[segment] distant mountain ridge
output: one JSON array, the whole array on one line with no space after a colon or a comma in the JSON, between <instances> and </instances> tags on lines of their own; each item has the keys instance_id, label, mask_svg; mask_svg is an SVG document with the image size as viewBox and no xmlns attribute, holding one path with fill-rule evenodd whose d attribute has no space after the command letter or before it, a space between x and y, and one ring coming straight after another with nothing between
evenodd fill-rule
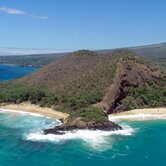
<instances>
[{"instance_id":1,"label":"distant mountain ridge","mask_svg":"<svg viewBox=\"0 0 166 166\"><path fill-rule=\"evenodd\" d=\"M54 49L32 49L28 48L30 49L22 48L7 48L3 47L5 48L0 47L0 56L16 56L21 55L19 56L24 55L32 55L37 54L35 55L42 54L48 54L59 53L63 53L71 51L71 50Z\"/></svg>"},{"instance_id":2,"label":"distant mountain ridge","mask_svg":"<svg viewBox=\"0 0 166 166\"><path fill-rule=\"evenodd\" d=\"M33 49L15 48L4 48L0 47L0 56L9 56L14 55L12 56L23 55L39 55L43 54L45 55L50 54L61 53L72 52L75 50L59 49ZM165 55L166 49L166 42L163 43L147 45L137 46L129 47L125 47L109 49L99 50L95 50L98 52L111 52L118 49L126 49L131 50L139 54L146 55L147 57L156 58L156 54L162 55L160 54L164 53ZM162 51L163 52L159 54L160 51Z\"/></svg>"},{"instance_id":3,"label":"distant mountain ridge","mask_svg":"<svg viewBox=\"0 0 166 166\"><path fill-rule=\"evenodd\" d=\"M165 67L166 67L166 43L159 43L161 44L156 44L140 46L132 47L123 48L119 48L120 50L124 50L126 49L131 51L139 55L140 56L152 61L161 65ZM104 53L110 53L116 50L119 50L117 49L108 49L104 50L97 51L99 52Z\"/></svg>"},{"instance_id":4,"label":"distant mountain ridge","mask_svg":"<svg viewBox=\"0 0 166 166\"><path fill-rule=\"evenodd\" d=\"M99 52L103 52L107 53L120 49L127 49L132 51L142 56L150 58L162 58L162 57L166 58L166 42L164 43L157 44L147 45L139 46L129 47L121 48L111 49L99 50Z\"/></svg>"},{"instance_id":5,"label":"distant mountain ridge","mask_svg":"<svg viewBox=\"0 0 166 166\"><path fill-rule=\"evenodd\" d=\"M166 43L160 43L162 44L157 44L145 46L143 46L128 48L130 49L138 54L142 55L142 56L155 59L160 58L166 58Z\"/></svg>"},{"instance_id":6,"label":"distant mountain ridge","mask_svg":"<svg viewBox=\"0 0 166 166\"><path fill-rule=\"evenodd\" d=\"M46 65L55 60L57 60L57 56L59 58L62 56L60 55L65 56L72 52L70 51L72 50L59 50L59 54L58 52L57 54L58 50L47 50L35 49L26 51L28 50L26 49L11 49L11 51L10 52L7 48L7 52L5 51L3 51L7 53L2 53L4 48L0 48L0 64L4 64L6 63L20 65L27 65L42 66ZM99 50L95 50L95 52L102 53L111 53L116 50L123 50L127 49L134 52L139 55L153 61L162 65L166 67L166 43L163 43L159 44L148 45L133 47L123 48L111 49ZM3 54L7 55L11 54L12 52L12 56L2 56ZM20 55L14 56L14 52L18 54ZM56 52L54 53L50 53L52 52Z\"/></svg>"}]
</instances>

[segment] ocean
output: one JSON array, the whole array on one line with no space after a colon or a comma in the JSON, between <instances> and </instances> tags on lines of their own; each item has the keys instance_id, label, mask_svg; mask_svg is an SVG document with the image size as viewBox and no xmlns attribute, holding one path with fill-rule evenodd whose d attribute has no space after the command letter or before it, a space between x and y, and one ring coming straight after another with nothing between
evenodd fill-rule
<instances>
[{"instance_id":1,"label":"ocean","mask_svg":"<svg viewBox=\"0 0 166 166\"><path fill-rule=\"evenodd\" d=\"M37 67L27 67L25 66L21 67L23 66L9 65L0 65L0 82L1 82L14 79L22 77L31 73L38 69Z\"/></svg>"},{"instance_id":2,"label":"ocean","mask_svg":"<svg viewBox=\"0 0 166 166\"><path fill-rule=\"evenodd\" d=\"M68 132L64 135L42 135L42 129L49 128L60 124L60 122L37 114L24 113L18 114L11 112L7 113L1 110L0 113L0 166L93 166L127 166L131 165L140 166L140 165L144 166L148 165L155 166L166 166L166 121L162 120L128 122L126 121L117 122L123 126L124 130L108 132L100 131L87 131L89 130ZM31 73L37 69L29 67L23 67L0 65L0 80L3 81L20 77Z\"/></svg>"}]
</instances>

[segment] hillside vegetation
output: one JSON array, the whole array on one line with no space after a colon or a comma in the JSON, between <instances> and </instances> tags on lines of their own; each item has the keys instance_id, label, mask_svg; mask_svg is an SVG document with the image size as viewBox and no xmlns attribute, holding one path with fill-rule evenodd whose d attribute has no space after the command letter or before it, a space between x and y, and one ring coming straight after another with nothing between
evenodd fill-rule
<instances>
[{"instance_id":1,"label":"hillside vegetation","mask_svg":"<svg viewBox=\"0 0 166 166\"><path fill-rule=\"evenodd\" d=\"M155 107L159 107L166 106L166 73L157 66L153 66L149 64L132 52L126 50L113 52L108 54L95 53L87 50L84 50L75 52L44 67L31 75L25 77L14 81L10 81L0 85L0 103L19 103L29 101L32 103L42 106L52 107L56 110L69 113L71 118L81 118L81 120L86 121L102 122L107 121L106 114L114 113L132 109L134 108Z\"/></svg>"}]
</instances>

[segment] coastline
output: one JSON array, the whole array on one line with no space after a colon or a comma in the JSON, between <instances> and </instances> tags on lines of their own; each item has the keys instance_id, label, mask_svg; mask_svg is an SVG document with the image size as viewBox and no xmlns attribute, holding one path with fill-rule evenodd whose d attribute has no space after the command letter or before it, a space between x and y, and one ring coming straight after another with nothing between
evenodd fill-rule
<instances>
[{"instance_id":1,"label":"coastline","mask_svg":"<svg viewBox=\"0 0 166 166\"><path fill-rule=\"evenodd\" d=\"M133 121L138 120L136 121L149 120L166 120L166 108L164 107L162 108L151 108L139 109L135 109L130 111L120 112L122 113L113 114L109 115L109 120L111 121L115 121L126 120Z\"/></svg>"},{"instance_id":2,"label":"coastline","mask_svg":"<svg viewBox=\"0 0 166 166\"><path fill-rule=\"evenodd\" d=\"M0 112L3 112L17 114L29 114L33 116L43 116L52 118L57 120L61 120L63 123L64 124L68 125L67 126L63 126L59 128L53 128L46 131L44 132L52 133L59 134L59 131L66 131L71 130L75 125L75 127L80 124L76 120L76 125L74 120L71 124L66 124L67 120L67 119L69 115L68 114L56 111L50 108L43 108L33 104L27 103L23 103L21 104L1 104L0 107ZM166 120L166 107L162 108L153 108L137 109L129 111L127 111L115 114L112 114L108 116L108 120L112 123L109 129L114 125L112 124L116 125L113 127L116 127L120 129L120 126L116 124L116 122L121 121L135 121L154 120ZM102 129L105 128L101 125L97 126Z\"/></svg>"},{"instance_id":3,"label":"coastline","mask_svg":"<svg viewBox=\"0 0 166 166\"><path fill-rule=\"evenodd\" d=\"M113 131L122 130L122 127L115 123L108 120L107 122L94 123L93 121L87 122L81 121L80 118L76 118L68 121L69 114L64 113L56 111L50 108L43 108L33 104L27 103L22 103L20 104L1 104L0 107L0 113L3 112L1 113L19 114L37 116L41 116L48 117L54 119L59 120L63 123L62 124L61 126L57 126L46 129L43 129L44 135L50 134L59 135L63 135L67 132L69 132L75 130L86 130L93 131L97 130L102 131Z\"/></svg>"},{"instance_id":4,"label":"coastline","mask_svg":"<svg viewBox=\"0 0 166 166\"><path fill-rule=\"evenodd\" d=\"M7 111L5 112L21 113L29 113L33 115L33 114L36 115L34 114L38 115L36 114L43 116L52 118L58 120L63 120L61 121L65 122L69 115L68 114L56 111L50 108L43 107L43 108L36 105L31 104L27 103L23 103L21 104L6 104L0 105L0 111L2 110L3 112Z\"/></svg>"}]
</instances>

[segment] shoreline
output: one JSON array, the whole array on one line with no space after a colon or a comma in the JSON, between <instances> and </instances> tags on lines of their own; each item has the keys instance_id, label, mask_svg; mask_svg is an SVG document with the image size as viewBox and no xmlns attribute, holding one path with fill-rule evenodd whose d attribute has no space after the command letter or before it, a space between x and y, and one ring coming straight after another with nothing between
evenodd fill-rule
<instances>
[{"instance_id":1,"label":"shoreline","mask_svg":"<svg viewBox=\"0 0 166 166\"><path fill-rule=\"evenodd\" d=\"M110 121L115 121L113 122L118 121L125 120L129 121L133 121L137 120L135 121L150 120L166 120L166 108L164 107L162 108L150 108L140 109L136 109L129 111L127 111L115 114L112 114L108 116Z\"/></svg>"},{"instance_id":2,"label":"shoreline","mask_svg":"<svg viewBox=\"0 0 166 166\"><path fill-rule=\"evenodd\" d=\"M35 116L36 115L43 116L51 118L58 120L63 120L63 122L65 122L69 115L68 114L56 111L50 108L42 107L44 108L37 106L39 105L35 105L27 103L24 103L20 104L10 104L0 105L0 113L1 111L4 112L11 112L19 114L24 113L30 114Z\"/></svg>"},{"instance_id":3,"label":"shoreline","mask_svg":"<svg viewBox=\"0 0 166 166\"><path fill-rule=\"evenodd\" d=\"M117 124L114 123L107 120L107 122L99 123L95 123L89 122L89 123L81 121L80 118L73 119L73 120L68 122L68 118L69 114L64 113L56 111L50 108L44 108L37 106L39 105L35 105L28 103L23 103L19 104L1 104L0 107L0 113L20 114L25 115L29 115L42 117L43 116L47 118L52 118L58 120L60 120L62 124L61 126L56 126L51 128L45 129L43 129L44 134L47 135L47 134L64 135L65 133L65 132L77 130L89 130L93 131L97 130L104 131L109 131L122 130L122 127Z\"/></svg>"},{"instance_id":4,"label":"shoreline","mask_svg":"<svg viewBox=\"0 0 166 166\"><path fill-rule=\"evenodd\" d=\"M19 104L1 104L0 107L0 112L5 113L22 114L36 116L42 116L54 119L59 120L64 124L65 124L69 115L69 114L64 113L56 111L50 108L42 107L40 107L37 105L32 104L28 103L23 103ZM112 122L125 121L136 121L155 120L166 120L166 107L162 107L164 108L150 108L140 109L136 109L129 111L122 112L114 114L108 115L108 120Z\"/></svg>"}]
</instances>

